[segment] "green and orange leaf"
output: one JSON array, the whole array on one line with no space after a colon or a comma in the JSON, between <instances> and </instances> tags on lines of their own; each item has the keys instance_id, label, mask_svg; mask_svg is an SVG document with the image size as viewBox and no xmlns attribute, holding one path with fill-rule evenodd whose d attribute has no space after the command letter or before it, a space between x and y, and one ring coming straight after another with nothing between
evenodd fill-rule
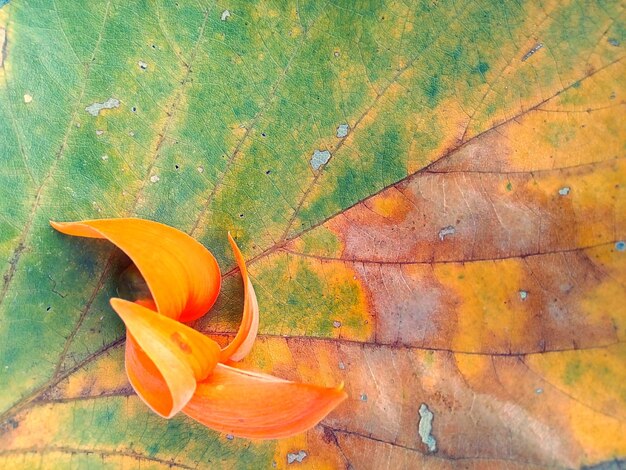
<instances>
[{"instance_id":1,"label":"green and orange leaf","mask_svg":"<svg viewBox=\"0 0 626 470\"><path fill-rule=\"evenodd\" d=\"M13 1L0 9L0 159L0 258L5 260L0 298L0 464L5 468L140 466L287 468L492 468L535 469L621 466L626 458L626 309L626 211L625 182L626 12L622 1L549 0L541 2L502 1L316 2L148 3L55 1L53 5ZM49 229L48 219L75 220L139 216L177 227L212 250L222 269L222 293L210 313L191 324L227 349L232 340L242 348L255 323L241 320L240 312L253 312L225 234L230 230L239 245L262 312L255 347L235 366L329 388L344 381L348 399L317 426L303 434L275 441L248 441L212 431L181 413L168 421L152 413L131 389L124 368L124 325L110 309L130 262L105 243L64 239ZM96 109L113 97L118 107Z\"/></svg>"}]
</instances>

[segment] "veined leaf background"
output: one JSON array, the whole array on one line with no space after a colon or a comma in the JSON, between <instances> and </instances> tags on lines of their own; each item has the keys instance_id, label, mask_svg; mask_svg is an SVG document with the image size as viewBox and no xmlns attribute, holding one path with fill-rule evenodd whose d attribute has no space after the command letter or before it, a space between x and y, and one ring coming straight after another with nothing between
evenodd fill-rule
<instances>
[{"instance_id":1,"label":"veined leaf background","mask_svg":"<svg viewBox=\"0 0 626 470\"><path fill-rule=\"evenodd\" d=\"M0 464L1 468L565 468L622 468L626 455L626 123L626 11L622 1L314 1L276 2L4 0L0 15L0 260ZM344 381L350 398L311 432L286 440L256 442L215 433L182 416L167 421L152 414L132 392L123 369L123 326L107 303L123 287L127 259L105 242L64 238L49 227L48 219L67 220L136 216L165 222L191 234L215 253L225 274L219 305L194 326L224 342L237 330L243 291L225 235L230 229L245 253L261 307L260 338L245 366L295 380L331 385Z\"/></svg>"}]
</instances>

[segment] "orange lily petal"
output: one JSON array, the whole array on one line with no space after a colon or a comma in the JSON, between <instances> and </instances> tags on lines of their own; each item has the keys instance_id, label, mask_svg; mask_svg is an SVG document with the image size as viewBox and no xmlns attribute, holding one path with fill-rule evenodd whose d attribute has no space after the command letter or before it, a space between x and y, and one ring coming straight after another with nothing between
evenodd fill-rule
<instances>
[{"instance_id":1,"label":"orange lily petal","mask_svg":"<svg viewBox=\"0 0 626 470\"><path fill-rule=\"evenodd\" d=\"M204 246L188 235L176 229L153 221L131 218L122 218L60 223L50 222L55 229L65 234L84 237L107 239L127 254L135 264L146 281L159 312L165 316L187 322L198 318L206 313L214 303L220 290L221 278L218 264L213 256Z\"/></svg>"},{"instance_id":2,"label":"orange lily petal","mask_svg":"<svg viewBox=\"0 0 626 470\"><path fill-rule=\"evenodd\" d=\"M217 262L207 249L187 235L173 228L151 221L129 218L62 223L50 222L54 228L69 235L108 239L129 256L145 280L152 297L132 302L114 298L110 303L125 323L128 331L126 349L126 369L130 382L141 398L159 415L169 418L182 409L189 416L211 428L245 437L266 439L290 436L311 428L347 397L342 387L330 388L292 382L266 375L243 371L217 362L239 360L249 353L258 332L259 314L257 299L241 253L229 233L229 239L242 274L244 285L244 306L241 325L233 341L223 350L212 340L177 321L191 321L203 315L214 303L219 291L221 278Z\"/></svg>"},{"instance_id":3,"label":"orange lily petal","mask_svg":"<svg viewBox=\"0 0 626 470\"><path fill-rule=\"evenodd\" d=\"M290 436L304 431L314 426L347 397L342 386L335 388L328 388L288 381L267 375L248 372L218 363L212 374L198 384L195 394L183 410L184 413L210 428L242 437L265 439L270 439Z\"/></svg>"},{"instance_id":4,"label":"orange lily petal","mask_svg":"<svg viewBox=\"0 0 626 470\"><path fill-rule=\"evenodd\" d=\"M154 363L142 349L137 344L131 334L127 334L125 352L125 366L127 375L133 388L139 396L153 411L161 416L168 416L174 408L174 401L163 376Z\"/></svg>"},{"instance_id":5,"label":"orange lily petal","mask_svg":"<svg viewBox=\"0 0 626 470\"><path fill-rule=\"evenodd\" d=\"M244 303L242 319L239 329L234 339L227 347L222 350L221 359L221 363L228 360L237 361L242 359L249 353L252 348L258 332L259 324L259 310L258 303L254 289L249 277L243 256L237 245L229 232L228 238L232 248L243 279L244 287Z\"/></svg>"},{"instance_id":6,"label":"orange lily petal","mask_svg":"<svg viewBox=\"0 0 626 470\"><path fill-rule=\"evenodd\" d=\"M187 404L196 389L196 382L205 378L212 372L219 359L220 349L217 343L199 332L177 321L164 316L138 304L113 297L111 305L126 325L130 339L127 354L129 360L126 364L129 379L137 392L156 413L168 418L174 415ZM156 391L159 381L167 386L161 389L161 394L165 395L169 392L170 398L157 395Z\"/></svg>"}]
</instances>

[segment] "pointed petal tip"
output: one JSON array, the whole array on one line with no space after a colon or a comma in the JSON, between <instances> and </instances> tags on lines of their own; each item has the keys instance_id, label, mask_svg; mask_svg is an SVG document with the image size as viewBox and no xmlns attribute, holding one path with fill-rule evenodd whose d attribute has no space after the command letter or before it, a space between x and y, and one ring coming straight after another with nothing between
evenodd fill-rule
<instances>
[{"instance_id":1,"label":"pointed petal tip","mask_svg":"<svg viewBox=\"0 0 626 470\"><path fill-rule=\"evenodd\" d=\"M123 321L126 313L128 310L127 305L135 303L121 298L113 297L109 299L109 303L113 309Z\"/></svg>"},{"instance_id":2,"label":"pointed petal tip","mask_svg":"<svg viewBox=\"0 0 626 470\"><path fill-rule=\"evenodd\" d=\"M228 238L241 274L244 287L244 304L242 318L240 326L236 335L232 342L222 350L221 361L240 361L251 351L258 332L259 324L259 308L258 303L254 289L249 277L244 258L238 246L229 232Z\"/></svg>"},{"instance_id":3,"label":"pointed petal tip","mask_svg":"<svg viewBox=\"0 0 626 470\"><path fill-rule=\"evenodd\" d=\"M235 240L230 231L228 231L227 234L227 238L231 247L235 253L239 252L239 249L237 245Z\"/></svg>"}]
</instances>

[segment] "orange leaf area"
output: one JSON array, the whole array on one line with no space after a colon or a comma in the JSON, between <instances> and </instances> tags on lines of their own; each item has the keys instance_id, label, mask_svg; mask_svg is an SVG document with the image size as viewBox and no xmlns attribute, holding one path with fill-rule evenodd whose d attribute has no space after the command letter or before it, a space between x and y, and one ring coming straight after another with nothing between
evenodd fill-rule
<instances>
[{"instance_id":1,"label":"orange leaf area","mask_svg":"<svg viewBox=\"0 0 626 470\"><path fill-rule=\"evenodd\" d=\"M571 88L518 119L506 123L470 141L455 152L342 213L294 240L273 257L299 258L312 266L343 266L352 270L359 289L369 301L369 313L376 318L376 327L369 339L378 343L451 350L471 353L514 354L605 346L623 341L626 324L623 305L626 258L620 244L626 233L626 200L623 195L626 162L619 151L624 132L599 132L603 128L614 129L617 109L622 109L607 89L602 99L590 96L581 88ZM593 75L593 84L603 91L608 83L621 87L612 81L617 70L625 71L623 62ZM313 241L333 238L332 250Z\"/></svg>"},{"instance_id":2,"label":"orange leaf area","mask_svg":"<svg viewBox=\"0 0 626 470\"><path fill-rule=\"evenodd\" d=\"M376 468L389 462L390 468L412 467L416 462L436 468L458 468L459 462L470 468L518 468L575 467L583 459L592 460L618 453L626 444L623 410L614 414L617 393L610 390L601 392L595 384L605 366L618 375L623 368L620 359L626 352L623 344L596 350L512 355L473 354L432 351L323 339L266 337L258 340L254 350L241 365L264 363L268 372L298 381L310 376L327 383L345 380L348 399L319 425L307 433L279 441L275 456L276 462L286 462L287 456L305 448L310 464L342 466L349 462L356 467ZM51 396L37 403L21 423L20 428L9 432L0 447L15 448L29 442L29 433L58 413L71 413L75 406L127 414L132 427L135 419L144 424L140 401L127 390L112 388L95 392L89 383L78 384L112 360L104 356L84 371L59 385ZM435 439L437 452L429 452L419 432L423 404L434 416L429 435ZM217 380L227 387L239 387L246 372L231 377L219 375ZM253 395L242 395L237 400L245 409L234 413L245 413L247 404L257 400ZM581 365L573 375L564 370L573 359ZM112 357L121 360L123 351L119 346L111 351ZM54 431L61 435L74 435L70 424L68 429ZM115 447L121 452L133 448L126 443ZM135 433L140 434L144 428L139 426ZM292 382L280 381L286 387ZM288 410L290 400L284 402Z\"/></svg>"}]
</instances>

